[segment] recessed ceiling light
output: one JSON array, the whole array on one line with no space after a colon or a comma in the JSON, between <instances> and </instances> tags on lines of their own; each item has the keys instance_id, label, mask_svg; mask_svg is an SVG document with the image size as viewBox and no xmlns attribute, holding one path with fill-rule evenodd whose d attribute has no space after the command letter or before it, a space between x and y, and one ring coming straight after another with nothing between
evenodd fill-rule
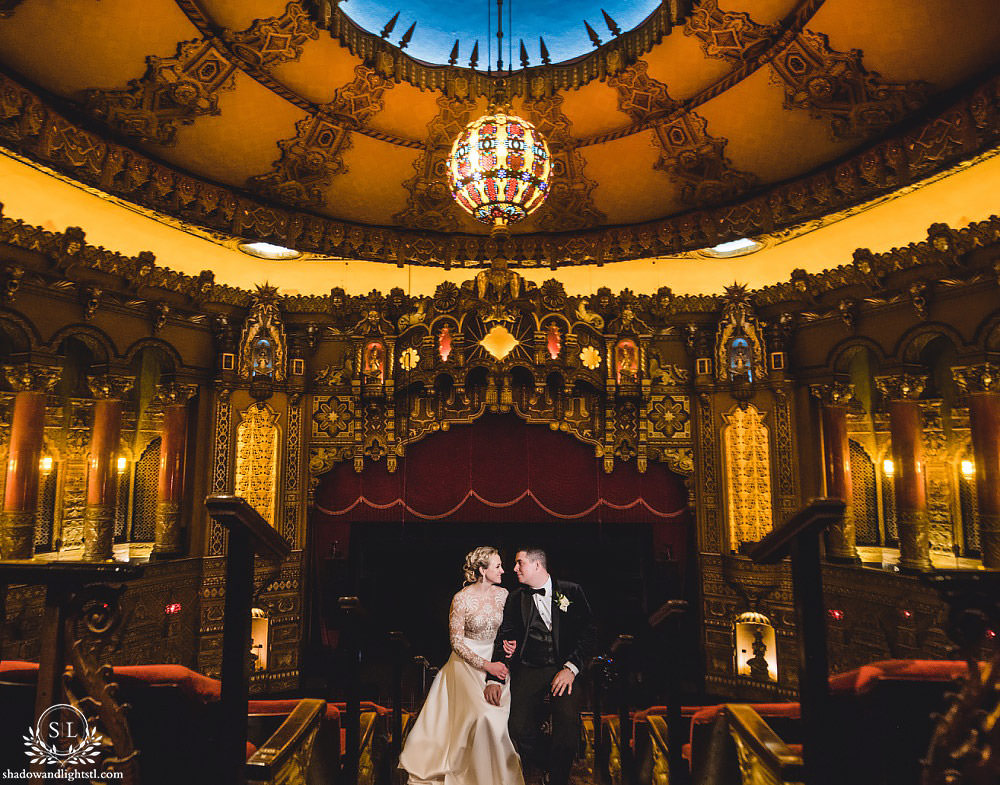
<instances>
[{"instance_id":1,"label":"recessed ceiling light","mask_svg":"<svg viewBox=\"0 0 1000 785\"><path fill-rule=\"evenodd\" d=\"M302 256L302 253L294 249L263 242L242 242L238 244L238 249L247 254L258 258L272 260L287 260L296 259Z\"/></svg>"},{"instance_id":2,"label":"recessed ceiling light","mask_svg":"<svg viewBox=\"0 0 1000 785\"><path fill-rule=\"evenodd\" d=\"M750 238L740 238L735 240L724 242L710 248L703 249L703 253L716 257L731 257L745 255L759 250L764 247L764 244Z\"/></svg>"}]
</instances>

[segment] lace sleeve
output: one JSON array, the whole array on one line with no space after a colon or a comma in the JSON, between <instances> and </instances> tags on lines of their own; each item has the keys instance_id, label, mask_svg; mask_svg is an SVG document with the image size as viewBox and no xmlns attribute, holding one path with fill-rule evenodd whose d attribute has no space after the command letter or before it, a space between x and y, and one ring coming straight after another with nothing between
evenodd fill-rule
<instances>
[{"instance_id":1,"label":"lace sleeve","mask_svg":"<svg viewBox=\"0 0 1000 785\"><path fill-rule=\"evenodd\" d=\"M486 660L473 652L465 643L465 619L470 610L468 598L465 592L459 591L453 599L449 616L449 623L450 641L453 651L478 670L484 670Z\"/></svg>"}]
</instances>

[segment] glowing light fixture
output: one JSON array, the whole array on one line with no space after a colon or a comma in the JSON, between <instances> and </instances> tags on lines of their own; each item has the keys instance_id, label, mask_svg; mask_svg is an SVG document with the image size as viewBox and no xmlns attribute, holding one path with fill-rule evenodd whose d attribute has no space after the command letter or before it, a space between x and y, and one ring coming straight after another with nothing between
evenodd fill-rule
<instances>
[{"instance_id":1,"label":"glowing light fixture","mask_svg":"<svg viewBox=\"0 0 1000 785\"><path fill-rule=\"evenodd\" d=\"M491 233L505 233L509 225L520 221L540 206L548 194L551 163L550 153L544 138L531 123L502 109L491 107L490 113L468 124L453 144L448 162L449 182L454 200L477 220L491 226Z\"/></svg>"},{"instance_id":2,"label":"glowing light fixture","mask_svg":"<svg viewBox=\"0 0 1000 785\"><path fill-rule=\"evenodd\" d=\"M127 458L124 456L119 456L117 460L117 472L122 475L125 471L127 466Z\"/></svg>"},{"instance_id":3,"label":"glowing light fixture","mask_svg":"<svg viewBox=\"0 0 1000 785\"><path fill-rule=\"evenodd\" d=\"M521 343L502 325L495 325L479 343L492 356L496 359L501 361Z\"/></svg>"},{"instance_id":4,"label":"glowing light fixture","mask_svg":"<svg viewBox=\"0 0 1000 785\"><path fill-rule=\"evenodd\" d=\"M53 461L52 457L48 455L44 455L40 460L39 465L40 472L44 475L50 474L53 468Z\"/></svg>"},{"instance_id":5,"label":"glowing light fixture","mask_svg":"<svg viewBox=\"0 0 1000 785\"><path fill-rule=\"evenodd\" d=\"M960 470L962 475L967 478L972 478L975 474L975 465L973 461L968 459L963 459L960 464Z\"/></svg>"},{"instance_id":6,"label":"glowing light fixture","mask_svg":"<svg viewBox=\"0 0 1000 785\"><path fill-rule=\"evenodd\" d=\"M258 258L270 260L287 260L296 259L302 256L302 253L294 249L263 242L242 242L238 244L239 250L247 254Z\"/></svg>"},{"instance_id":7,"label":"glowing light fixture","mask_svg":"<svg viewBox=\"0 0 1000 785\"><path fill-rule=\"evenodd\" d=\"M883 473L888 477L893 477L895 473L895 466L893 460L890 458L885 458L882 465Z\"/></svg>"},{"instance_id":8,"label":"glowing light fixture","mask_svg":"<svg viewBox=\"0 0 1000 785\"><path fill-rule=\"evenodd\" d=\"M704 253L710 256L722 258L740 256L752 253L759 250L764 247L764 244L756 240L749 238L738 238L738 239L721 243L709 248L703 250Z\"/></svg>"}]
</instances>

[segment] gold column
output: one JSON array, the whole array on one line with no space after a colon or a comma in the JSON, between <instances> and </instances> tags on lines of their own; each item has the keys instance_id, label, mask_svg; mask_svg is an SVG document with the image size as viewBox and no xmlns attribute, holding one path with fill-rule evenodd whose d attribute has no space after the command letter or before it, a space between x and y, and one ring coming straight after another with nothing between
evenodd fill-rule
<instances>
[{"instance_id":1,"label":"gold column","mask_svg":"<svg viewBox=\"0 0 1000 785\"><path fill-rule=\"evenodd\" d=\"M1000 568L1000 368L991 362L952 369L957 386L968 396L971 434L976 470L976 487L980 524L980 537L983 566L992 569Z\"/></svg>"},{"instance_id":2,"label":"gold column","mask_svg":"<svg viewBox=\"0 0 1000 785\"><path fill-rule=\"evenodd\" d=\"M850 452L847 428L847 410L854 393L854 385L836 381L828 384L810 386L811 393L820 400L824 456L824 471L828 496L842 499L846 504L842 525L830 527L827 532L826 543L826 555L829 560L855 563L859 561L856 549L856 532L853 503L853 487L850 460Z\"/></svg>"},{"instance_id":3,"label":"gold column","mask_svg":"<svg viewBox=\"0 0 1000 785\"><path fill-rule=\"evenodd\" d=\"M876 385L888 402L893 461L895 466L894 485L900 545L900 569L917 572L929 570L932 566L929 555L929 522L927 506L924 453L921 435L921 417L918 401L926 382L926 376L902 373L875 377Z\"/></svg>"},{"instance_id":4,"label":"gold column","mask_svg":"<svg viewBox=\"0 0 1000 785\"><path fill-rule=\"evenodd\" d=\"M87 561L103 561L111 559L113 554L113 536L118 481L115 463L119 448L123 397L132 386L132 379L108 374L89 377L89 385L95 400L93 426L88 464L87 501L84 516L84 542L83 559Z\"/></svg>"},{"instance_id":5,"label":"gold column","mask_svg":"<svg viewBox=\"0 0 1000 785\"><path fill-rule=\"evenodd\" d=\"M16 393L13 410L3 507L0 517L0 557L7 559L29 559L33 557L35 526L39 479L39 462L43 443L46 394L52 389L60 377L62 369L54 366L35 366L26 364L17 366L3 366L6 379Z\"/></svg>"},{"instance_id":6,"label":"gold column","mask_svg":"<svg viewBox=\"0 0 1000 785\"><path fill-rule=\"evenodd\" d=\"M157 504L153 554L154 558L166 558L182 555L180 510L183 490L183 472L188 418L187 403L197 392L197 386L172 382L159 385L158 396L163 405L163 418L160 433L161 438Z\"/></svg>"}]
</instances>

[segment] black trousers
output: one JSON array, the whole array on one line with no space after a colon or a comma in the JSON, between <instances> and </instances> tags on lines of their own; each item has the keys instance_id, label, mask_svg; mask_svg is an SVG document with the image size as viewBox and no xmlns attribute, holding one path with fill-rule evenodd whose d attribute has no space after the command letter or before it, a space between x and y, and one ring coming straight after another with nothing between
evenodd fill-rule
<instances>
[{"instance_id":1,"label":"black trousers","mask_svg":"<svg viewBox=\"0 0 1000 785\"><path fill-rule=\"evenodd\" d=\"M550 695L552 678L562 669L561 665L536 667L521 665L511 675L511 706L508 725L510 734L524 765L534 765L550 772L552 785L567 785L571 769L578 747L580 731L580 711L582 699L582 685L579 679L573 683L573 693L556 696ZM551 708L552 726L551 746L546 750L540 726ZM549 705L544 699L549 694Z\"/></svg>"}]
</instances>

